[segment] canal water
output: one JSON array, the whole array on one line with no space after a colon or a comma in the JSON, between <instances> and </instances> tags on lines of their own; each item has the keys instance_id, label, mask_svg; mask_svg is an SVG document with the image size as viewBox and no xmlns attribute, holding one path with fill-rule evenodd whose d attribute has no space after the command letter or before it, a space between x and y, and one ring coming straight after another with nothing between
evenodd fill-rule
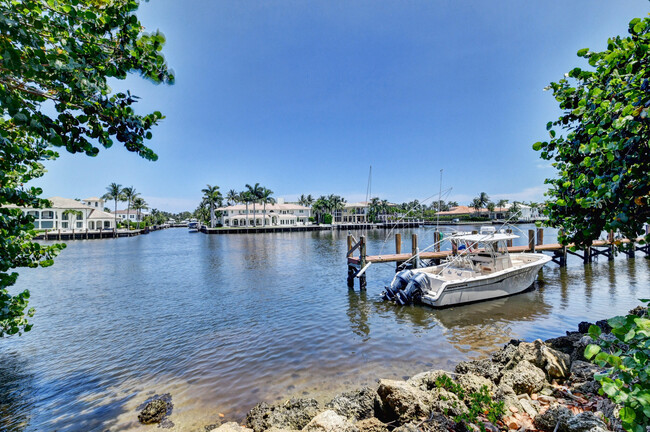
<instances>
[{"instance_id":1,"label":"canal water","mask_svg":"<svg viewBox=\"0 0 650 432\"><path fill-rule=\"evenodd\" d=\"M346 283L346 233L334 231L240 235L189 234L186 229L170 229L141 237L70 242L51 268L22 270L16 289L30 288L36 313L33 330L23 336L0 340L0 431L56 431L155 430L137 424L137 407L154 394L172 393L174 430L198 430L221 419L238 421L259 401L275 402L294 396L324 400L345 388L373 384L378 378L401 378L431 368L452 368L458 361L482 356L514 338L530 340L561 335L584 320L592 321L624 313L638 304L637 298L648 297L650 262L639 254L635 260L620 256L614 261L601 260L585 267L579 259L570 259L567 269L549 263L541 272L534 290L508 298L438 311L419 306L401 307L381 301L382 286L394 276L394 264L374 264L368 269L368 291L348 290ZM395 240L384 230L368 231L368 254L393 253ZM433 229L402 230L403 250L410 251L410 233L418 232L421 247L433 242ZM546 242L554 241L553 232L546 232ZM533 226L517 226L526 232Z\"/></svg>"}]
</instances>

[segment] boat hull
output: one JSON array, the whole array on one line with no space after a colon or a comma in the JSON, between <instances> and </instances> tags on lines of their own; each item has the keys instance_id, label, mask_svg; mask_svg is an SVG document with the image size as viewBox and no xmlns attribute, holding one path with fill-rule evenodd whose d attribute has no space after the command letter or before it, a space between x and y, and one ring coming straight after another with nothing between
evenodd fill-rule
<instances>
[{"instance_id":1,"label":"boat hull","mask_svg":"<svg viewBox=\"0 0 650 432\"><path fill-rule=\"evenodd\" d=\"M425 290L421 298L421 302L433 307L446 307L500 298L520 293L530 288L537 276L538 272L544 264L550 261L550 257L539 254L539 260L519 267L496 273L492 275L455 281L444 282L439 288L430 291Z\"/></svg>"}]
</instances>

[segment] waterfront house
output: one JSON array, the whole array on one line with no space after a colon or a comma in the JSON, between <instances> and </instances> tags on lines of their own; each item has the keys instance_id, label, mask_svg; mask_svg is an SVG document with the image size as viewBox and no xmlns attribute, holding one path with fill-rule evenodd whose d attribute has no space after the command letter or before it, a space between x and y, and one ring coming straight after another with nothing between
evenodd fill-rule
<instances>
[{"instance_id":1,"label":"waterfront house","mask_svg":"<svg viewBox=\"0 0 650 432\"><path fill-rule=\"evenodd\" d=\"M265 210L263 204L256 204L253 212L253 205L238 204L230 206L222 207L215 209L222 214L218 218L218 222L226 227L235 227L258 226L301 226L308 225L311 214L310 208L298 204L290 203L286 203L280 198L276 204L267 204Z\"/></svg>"},{"instance_id":2,"label":"waterfront house","mask_svg":"<svg viewBox=\"0 0 650 432\"><path fill-rule=\"evenodd\" d=\"M345 203L343 209L334 211L333 223L364 223L368 222L368 216L370 208L370 203L363 201L364 202L349 203Z\"/></svg>"},{"instance_id":3,"label":"waterfront house","mask_svg":"<svg viewBox=\"0 0 650 432\"><path fill-rule=\"evenodd\" d=\"M148 214L140 210L139 215L137 210L131 209L126 210L119 210L115 212L119 221L129 220L131 222L142 222Z\"/></svg>"},{"instance_id":4,"label":"waterfront house","mask_svg":"<svg viewBox=\"0 0 650 432\"><path fill-rule=\"evenodd\" d=\"M113 215L104 211L104 200L99 198L89 198L82 200L78 200L59 197L46 198L51 202L51 206L44 208L21 208L23 212L32 216L35 218L34 225L36 229L41 229L50 230L54 229L69 230L85 230L112 229L115 227ZM6 207L19 208L13 205Z\"/></svg>"}]
</instances>

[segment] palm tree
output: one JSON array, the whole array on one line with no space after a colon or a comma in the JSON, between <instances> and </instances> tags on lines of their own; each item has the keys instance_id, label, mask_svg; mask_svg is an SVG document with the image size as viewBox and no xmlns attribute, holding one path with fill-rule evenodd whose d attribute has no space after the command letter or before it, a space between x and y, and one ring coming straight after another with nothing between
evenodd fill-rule
<instances>
[{"instance_id":1,"label":"palm tree","mask_svg":"<svg viewBox=\"0 0 650 432\"><path fill-rule=\"evenodd\" d=\"M139 229L140 221L141 210L148 209L148 206L144 199L139 197L136 197L133 201L133 209L136 210L137 229Z\"/></svg>"},{"instance_id":2,"label":"palm tree","mask_svg":"<svg viewBox=\"0 0 650 432\"><path fill-rule=\"evenodd\" d=\"M505 199L500 199L496 204L497 208L503 208L508 204L509 200Z\"/></svg>"},{"instance_id":3,"label":"palm tree","mask_svg":"<svg viewBox=\"0 0 650 432\"><path fill-rule=\"evenodd\" d=\"M481 192L478 197L478 202L480 206L480 208L485 208L490 201L490 199L487 193L485 192Z\"/></svg>"},{"instance_id":4,"label":"palm tree","mask_svg":"<svg viewBox=\"0 0 650 432\"><path fill-rule=\"evenodd\" d=\"M374 197L369 204L369 218L371 217L372 218L372 222L374 222L380 210L381 201L378 197Z\"/></svg>"},{"instance_id":5,"label":"palm tree","mask_svg":"<svg viewBox=\"0 0 650 432\"><path fill-rule=\"evenodd\" d=\"M330 205L326 196L321 196L313 203L312 208L313 212L316 217L318 223L322 222L322 217L326 212Z\"/></svg>"},{"instance_id":6,"label":"palm tree","mask_svg":"<svg viewBox=\"0 0 650 432\"><path fill-rule=\"evenodd\" d=\"M515 201L514 201L511 206L509 210L511 217L519 215L521 209L520 204L519 202Z\"/></svg>"},{"instance_id":7,"label":"palm tree","mask_svg":"<svg viewBox=\"0 0 650 432\"><path fill-rule=\"evenodd\" d=\"M240 200L245 203L246 207L246 227L250 226L249 219L249 207L248 207L250 202L254 200L250 192L246 191L243 191L239 193Z\"/></svg>"},{"instance_id":8,"label":"palm tree","mask_svg":"<svg viewBox=\"0 0 650 432\"><path fill-rule=\"evenodd\" d=\"M253 212L254 216L253 221L253 226L256 227L256 212L255 207L256 203L260 200L263 188L258 183L254 183L256 184L253 186L246 184L247 191L250 195L253 206Z\"/></svg>"},{"instance_id":9,"label":"palm tree","mask_svg":"<svg viewBox=\"0 0 650 432\"><path fill-rule=\"evenodd\" d=\"M140 194L136 192L135 188L132 186L130 187L126 187L122 189L122 195L124 196L124 200L127 201L127 211L126 216L128 222L129 219L129 211L131 207L131 204Z\"/></svg>"},{"instance_id":10,"label":"palm tree","mask_svg":"<svg viewBox=\"0 0 650 432\"><path fill-rule=\"evenodd\" d=\"M117 204L118 200L123 202L123 196L122 194L123 190L120 184L112 183L106 188L107 192L101 197L105 200L115 200L115 211L114 215L115 219L115 229L117 229Z\"/></svg>"},{"instance_id":11,"label":"palm tree","mask_svg":"<svg viewBox=\"0 0 650 432\"><path fill-rule=\"evenodd\" d=\"M478 198L474 198L471 204L471 205L475 210L477 213L482 208L482 204L481 203L480 198L476 197Z\"/></svg>"},{"instance_id":12,"label":"palm tree","mask_svg":"<svg viewBox=\"0 0 650 432\"><path fill-rule=\"evenodd\" d=\"M204 194L204 198L210 209L210 222L211 228L215 228L215 205L221 205L223 198L219 190L219 186L212 186L207 183L206 188L202 189L202 191Z\"/></svg>"},{"instance_id":13,"label":"palm tree","mask_svg":"<svg viewBox=\"0 0 650 432\"><path fill-rule=\"evenodd\" d=\"M263 189L262 187L261 200L262 204L263 202L264 208L263 213L264 217L263 226L267 225L266 224L266 204L274 204L276 200L272 197L273 191L265 187Z\"/></svg>"},{"instance_id":14,"label":"palm tree","mask_svg":"<svg viewBox=\"0 0 650 432\"><path fill-rule=\"evenodd\" d=\"M240 201L240 197L237 191L233 189L232 189L230 190L229 190L226 196L227 201L229 205L231 205L235 204Z\"/></svg>"}]
</instances>

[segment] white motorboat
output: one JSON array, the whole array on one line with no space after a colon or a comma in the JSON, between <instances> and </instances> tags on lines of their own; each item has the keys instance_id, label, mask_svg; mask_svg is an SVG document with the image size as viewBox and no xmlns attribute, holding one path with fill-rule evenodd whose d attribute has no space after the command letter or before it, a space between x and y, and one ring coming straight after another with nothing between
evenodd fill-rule
<instances>
[{"instance_id":1,"label":"white motorboat","mask_svg":"<svg viewBox=\"0 0 650 432\"><path fill-rule=\"evenodd\" d=\"M201 226L200 222L196 219L193 218L192 220L191 218L188 224L188 229L190 233L197 232L200 230Z\"/></svg>"},{"instance_id":2,"label":"white motorboat","mask_svg":"<svg viewBox=\"0 0 650 432\"><path fill-rule=\"evenodd\" d=\"M452 242L452 249L457 252L438 265L398 272L384 294L385 298L403 304L419 302L435 307L444 307L504 297L525 291L533 284L540 268L551 260L549 256L539 253L508 253L507 242L519 237L513 234L498 232L492 227L484 227L479 234L456 234L447 239Z\"/></svg>"}]
</instances>

